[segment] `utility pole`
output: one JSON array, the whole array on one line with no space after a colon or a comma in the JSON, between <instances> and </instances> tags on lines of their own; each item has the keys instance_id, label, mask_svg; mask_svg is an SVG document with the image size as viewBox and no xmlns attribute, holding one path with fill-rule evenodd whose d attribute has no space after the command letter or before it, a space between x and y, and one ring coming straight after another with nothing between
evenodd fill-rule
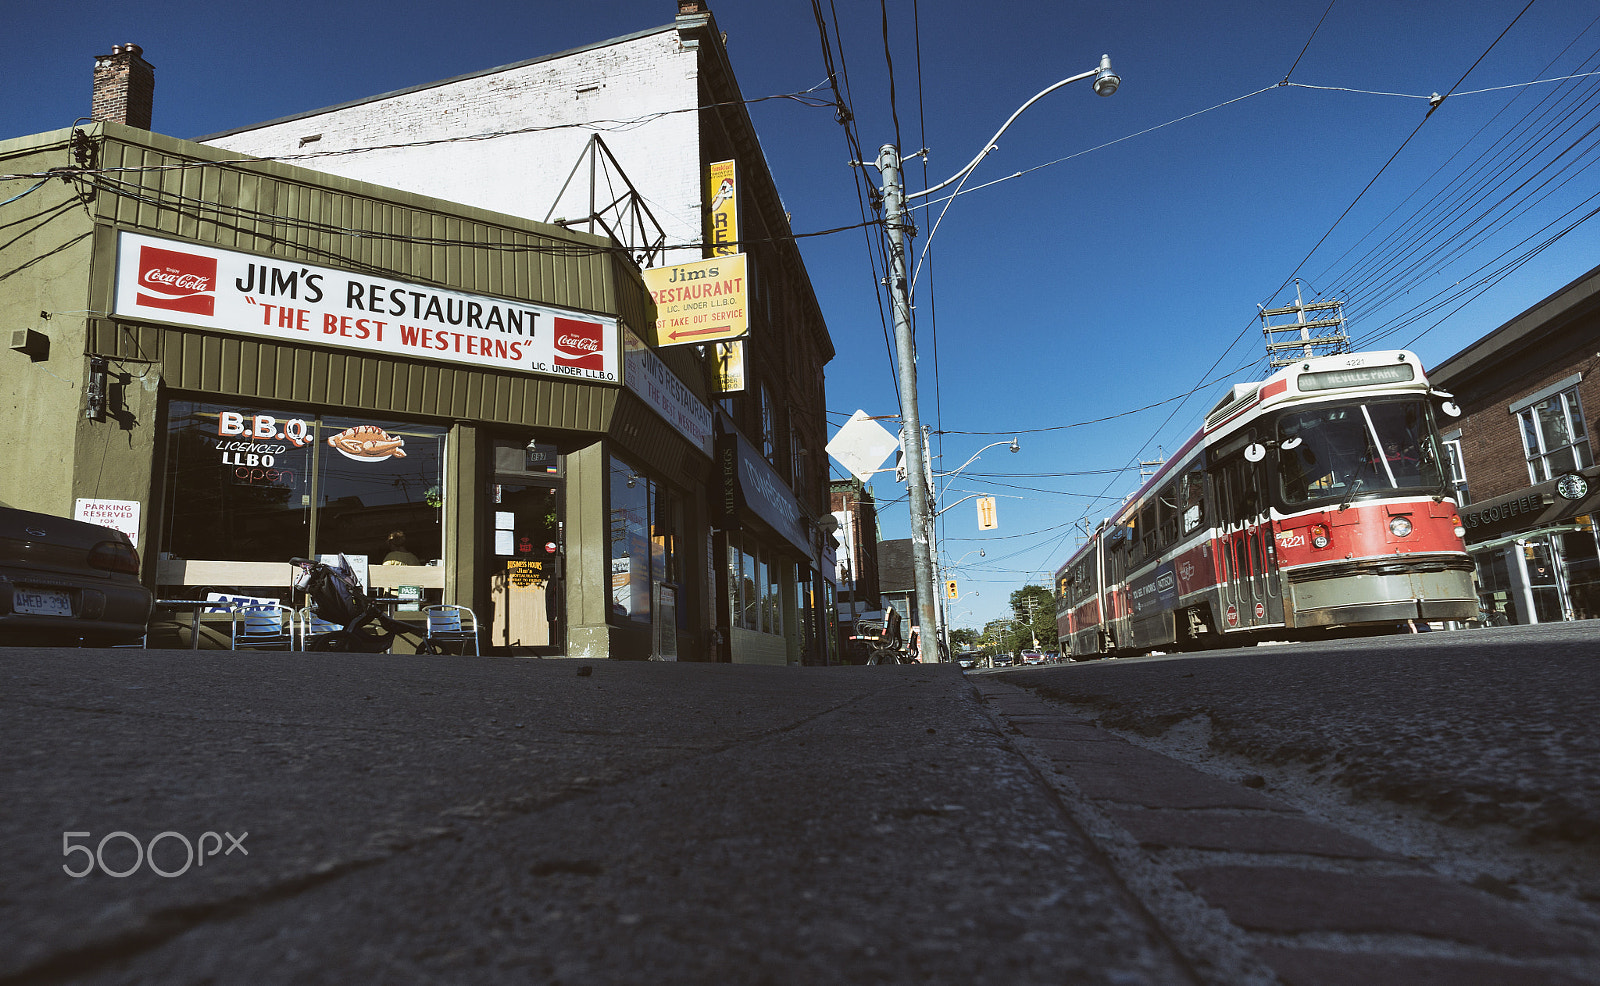
<instances>
[{"instance_id":1,"label":"utility pole","mask_svg":"<svg viewBox=\"0 0 1600 986\"><path fill-rule=\"evenodd\" d=\"M1276 369L1315 356L1340 354L1349 351L1349 340L1344 330L1345 320L1342 314L1342 303L1336 299L1305 303L1302 298L1300 280L1296 279L1296 304L1280 308L1260 311L1270 365ZM1293 322L1273 324L1270 319L1289 315L1297 317ZM1308 319L1306 313L1312 313L1313 317Z\"/></svg>"},{"instance_id":2,"label":"utility pole","mask_svg":"<svg viewBox=\"0 0 1600 986\"><path fill-rule=\"evenodd\" d=\"M915 232L908 221L899 147L885 143L875 163L882 177L885 228L889 243L889 268L887 282L892 302L897 369L902 405L903 440L909 488L913 574L921 639L919 659L925 659L929 649L938 661L938 585L934 567L935 512L929 507L932 496L926 467L927 459L918 405L917 379L906 268L907 232ZM967 165L944 182L910 196L919 199L965 179L991 151L1015 119L1044 96L1073 82L1093 78L1094 93L1110 97L1121 85L1108 56L1103 54L1097 67L1056 82L1021 104Z\"/></svg>"},{"instance_id":3,"label":"utility pole","mask_svg":"<svg viewBox=\"0 0 1600 986\"><path fill-rule=\"evenodd\" d=\"M876 164L882 177L886 232L889 243L888 285L891 296L898 379L902 405L903 443L910 505L912 562L919 630L919 660L926 662L929 648L937 661L937 585L933 562L931 492L927 487L926 452L918 402L917 376L906 270L906 233L908 225L899 149L893 144L882 145Z\"/></svg>"}]
</instances>

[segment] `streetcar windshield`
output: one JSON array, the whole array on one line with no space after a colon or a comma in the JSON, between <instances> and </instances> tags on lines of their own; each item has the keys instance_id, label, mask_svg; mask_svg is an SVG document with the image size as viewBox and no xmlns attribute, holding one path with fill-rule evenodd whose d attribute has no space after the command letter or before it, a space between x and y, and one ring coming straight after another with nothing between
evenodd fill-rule
<instances>
[{"instance_id":1,"label":"streetcar windshield","mask_svg":"<svg viewBox=\"0 0 1600 986\"><path fill-rule=\"evenodd\" d=\"M1418 400L1322 405L1281 415L1277 424L1279 490L1284 505L1296 507L1319 501L1347 502L1359 496L1398 490L1437 490L1442 484L1441 463L1434 431L1426 404Z\"/></svg>"}]
</instances>

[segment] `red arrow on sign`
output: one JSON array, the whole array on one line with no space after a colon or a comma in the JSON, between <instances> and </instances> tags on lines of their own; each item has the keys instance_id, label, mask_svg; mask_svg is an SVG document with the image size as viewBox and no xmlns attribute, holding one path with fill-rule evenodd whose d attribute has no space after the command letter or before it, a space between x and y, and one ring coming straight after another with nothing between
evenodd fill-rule
<instances>
[{"instance_id":1,"label":"red arrow on sign","mask_svg":"<svg viewBox=\"0 0 1600 986\"><path fill-rule=\"evenodd\" d=\"M716 333L720 332L724 333L728 331L728 326L714 326L704 328L670 333L668 337L675 340L681 338Z\"/></svg>"}]
</instances>

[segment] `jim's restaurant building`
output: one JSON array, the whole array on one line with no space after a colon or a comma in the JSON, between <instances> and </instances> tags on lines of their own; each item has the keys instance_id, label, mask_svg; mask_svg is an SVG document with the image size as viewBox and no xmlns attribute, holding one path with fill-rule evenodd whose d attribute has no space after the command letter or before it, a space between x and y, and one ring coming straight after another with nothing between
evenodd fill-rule
<instances>
[{"instance_id":1,"label":"jim's restaurant building","mask_svg":"<svg viewBox=\"0 0 1600 986\"><path fill-rule=\"evenodd\" d=\"M819 545L806 510L743 438L713 415L709 377L693 346L656 350L646 344L654 314L639 272L611 240L272 163L243 161L218 150L106 122L70 131L0 142L0 310L7 314L0 388L6 400L0 504L91 519L132 532L158 599L265 598L303 606L292 594L290 558L346 555L377 591L402 598L401 611L440 601L473 608L486 650L506 654L802 662L809 640L826 639ZM729 538L742 548L730 573Z\"/></svg>"}]
</instances>

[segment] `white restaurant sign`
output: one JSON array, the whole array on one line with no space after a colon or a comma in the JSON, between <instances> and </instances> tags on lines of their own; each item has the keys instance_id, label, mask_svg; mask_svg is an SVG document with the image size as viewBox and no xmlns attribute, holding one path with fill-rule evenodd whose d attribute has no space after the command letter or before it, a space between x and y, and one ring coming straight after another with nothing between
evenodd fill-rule
<instances>
[{"instance_id":1,"label":"white restaurant sign","mask_svg":"<svg viewBox=\"0 0 1600 986\"><path fill-rule=\"evenodd\" d=\"M693 393L650 348L631 331L626 331L624 337L627 369L626 385L669 424L709 458L713 453L713 419L711 409L696 397Z\"/></svg>"},{"instance_id":2,"label":"white restaurant sign","mask_svg":"<svg viewBox=\"0 0 1600 986\"><path fill-rule=\"evenodd\" d=\"M327 345L397 357L448 362L564 378L619 384L622 370L618 320L611 317L492 297L124 232L119 235L115 315L176 323L297 343Z\"/></svg>"}]
</instances>

